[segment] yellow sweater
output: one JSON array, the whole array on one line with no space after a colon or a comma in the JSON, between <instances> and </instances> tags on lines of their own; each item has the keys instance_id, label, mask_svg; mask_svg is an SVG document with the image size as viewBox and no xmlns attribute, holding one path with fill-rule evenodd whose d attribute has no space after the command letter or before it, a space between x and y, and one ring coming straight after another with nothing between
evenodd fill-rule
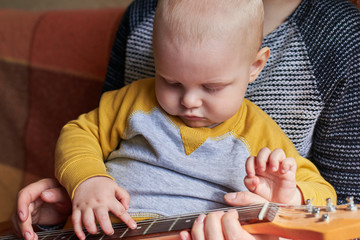
<instances>
[{"instance_id":1,"label":"yellow sweater","mask_svg":"<svg viewBox=\"0 0 360 240\"><path fill-rule=\"evenodd\" d=\"M59 137L55 156L56 160L55 169L56 176L72 197L77 186L86 179L95 176L107 176L113 178L131 194L130 208L140 212L154 198L159 206L166 191L170 191L167 195L184 197L198 211L198 206L206 205L210 209L225 206L223 195L228 191L246 191L243 181L245 175L244 164L248 156L256 155L261 148L266 147L271 149L282 148L288 157L293 157L297 164L296 181L305 199L314 199L313 205L325 205L327 197L336 202L336 194L332 186L323 179L314 165L308 160L300 156L291 142L274 121L254 104L245 99L239 111L232 117L214 128L189 128L177 117L167 115L157 103L154 88L154 79L140 80L117 91L108 92L103 95L98 108L65 125ZM150 208L152 212L168 215L178 214L170 210L165 212ZM168 205L169 199L164 198L164 205ZM192 211L191 207L183 211ZM219 198L212 201L215 195Z\"/></svg>"}]
</instances>

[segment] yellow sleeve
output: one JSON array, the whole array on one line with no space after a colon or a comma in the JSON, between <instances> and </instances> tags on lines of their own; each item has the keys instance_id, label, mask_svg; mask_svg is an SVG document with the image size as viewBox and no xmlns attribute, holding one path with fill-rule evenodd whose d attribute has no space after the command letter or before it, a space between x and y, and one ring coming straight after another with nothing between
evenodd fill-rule
<instances>
[{"instance_id":1,"label":"yellow sleeve","mask_svg":"<svg viewBox=\"0 0 360 240\"><path fill-rule=\"evenodd\" d=\"M291 157L295 159L297 164L296 180L298 186L301 191L305 201L310 199L314 205L326 205L326 199L331 198L332 202L336 203L336 191L320 174L320 173L314 164L309 160L300 156L292 142L275 122L264 112L254 104L246 100L247 107L243 114L246 114L245 121L242 125L246 127L240 131L244 133L244 138L248 141L250 148L250 154L256 156L259 151L264 147L268 147L271 151L277 148L283 149L287 157Z\"/></svg>"},{"instance_id":2,"label":"yellow sleeve","mask_svg":"<svg viewBox=\"0 0 360 240\"><path fill-rule=\"evenodd\" d=\"M71 197L72 198L76 189L79 184L89 178L96 176L106 176L112 178L106 172L104 161L105 157L108 153L109 149L115 149L116 145L114 145L116 139L112 140L104 136L109 136L109 134L103 133L104 137L100 134L99 125L99 121L102 121L102 130L109 132L113 130L109 120L114 116L108 116L109 121L107 122L99 119L99 108L98 108L86 114L82 114L78 119L71 121L64 126L58 139L55 152L55 176L66 189ZM108 103L108 97L104 96L99 104ZM114 95L114 93L110 93L109 95Z\"/></svg>"},{"instance_id":3,"label":"yellow sleeve","mask_svg":"<svg viewBox=\"0 0 360 240\"><path fill-rule=\"evenodd\" d=\"M76 120L71 121L64 126L60 134L55 151L55 176L59 181L67 190L70 196L73 197L74 192L79 184L89 178L95 176L103 176L113 178L106 173L106 169L104 161L108 158L110 154L119 144L124 137L125 131L132 113L140 109L147 111L152 108L157 104L154 87L154 79L143 79L135 82L119 90L104 93L100 101L98 108L88 113L82 115Z\"/></svg>"},{"instance_id":4,"label":"yellow sleeve","mask_svg":"<svg viewBox=\"0 0 360 240\"><path fill-rule=\"evenodd\" d=\"M325 180L320 174L320 173L316 167L312 162L305 158L299 156L295 158L297 164L297 168L296 177L297 185L301 191L305 202L308 199L312 200L312 204L320 206L326 205L326 199L331 197L332 202L336 205L337 199L336 192L332 185Z\"/></svg>"}]
</instances>

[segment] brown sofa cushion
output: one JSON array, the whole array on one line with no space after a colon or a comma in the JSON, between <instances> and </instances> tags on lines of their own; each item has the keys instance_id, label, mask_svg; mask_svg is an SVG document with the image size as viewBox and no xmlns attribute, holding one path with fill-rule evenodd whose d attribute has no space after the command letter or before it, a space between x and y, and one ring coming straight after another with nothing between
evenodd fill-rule
<instances>
[{"instance_id":1,"label":"brown sofa cushion","mask_svg":"<svg viewBox=\"0 0 360 240\"><path fill-rule=\"evenodd\" d=\"M21 187L41 178L53 176L53 157L55 145L61 127L68 121L75 118L80 114L96 107L98 101L106 71L109 55L117 28L125 9L69 10L33 12L17 10L0 10L0 138L0 205L0 222L9 219L11 212L15 209L16 195Z\"/></svg>"}]
</instances>

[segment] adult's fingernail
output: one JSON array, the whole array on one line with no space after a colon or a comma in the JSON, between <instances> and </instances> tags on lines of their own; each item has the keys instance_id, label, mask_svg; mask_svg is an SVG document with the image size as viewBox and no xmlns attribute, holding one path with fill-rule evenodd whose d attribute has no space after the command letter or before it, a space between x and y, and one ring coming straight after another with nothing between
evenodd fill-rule
<instances>
[{"instance_id":1,"label":"adult's fingernail","mask_svg":"<svg viewBox=\"0 0 360 240\"><path fill-rule=\"evenodd\" d=\"M24 235L24 237L26 240L31 239L31 235L30 232L25 232Z\"/></svg>"},{"instance_id":2,"label":"adult's fingernail","mask_svg":"<svg viewBox=\"0 0 360 240\"><path fill-rule=\"evenodd\" d=\"M24 213L21 211L20 212L19 210L18 215L21 220L24 220Z\"/></svg>"},{"instance_id":3,"label":"adult's fingernail","mask_svg":"<svg viewBox=\"0 0 360 240\"><path fill-rule=\"evenodd\" d=\"M42 194L45 198L48 198L52 196L54 194L50 191L43 191Z\"/></svg>"},{"instance_id":4,"label":"adult's fingernail","mask_svg":"<svg viewBox=\"0 0 360 240\"><path fill-rule=\"evenodd\" d=\"M206 216L204 215L206 214L200 214L196 220L197 223L203 223Z\"/></svg>"},{"instance_id":5,"label":"adult's fingernail","mask_svg":"<svg viewBox=\"0 0 360 240\"><path fill-rule=\"evenodd\" d=\"M226 199L231 200L235 199L237 194L235 193L227 193L225 196Z\"/></svg>"}]
</instances>

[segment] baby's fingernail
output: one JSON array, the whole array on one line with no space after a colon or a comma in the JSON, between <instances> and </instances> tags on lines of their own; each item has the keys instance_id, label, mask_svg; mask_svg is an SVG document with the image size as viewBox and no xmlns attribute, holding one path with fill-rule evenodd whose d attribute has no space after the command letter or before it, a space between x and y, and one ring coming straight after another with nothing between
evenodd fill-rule
<instances>
[{"instance_id":1,"label":"baby's fingernail","mask_svg":"<svg viewBox=\"0 0 360 240\"><path fill-rule=\"evenodd\" d=\"M130 228L132 229L136 229L137 227L137 225L135 221L134 221L130 223Z\"/></svg>"},{"instance_id":2,"label":"baby's fingernail","mask_svg":"<svg viewBox=\"0 0 360 240\"><path fill-rule=\"evenodd\" d=\"M231 200L235 199L236 197L236 193L227 193L225 196L226 199Z\"/></svg>"},{"instance_id":3,"label":"baby's fingernail","mask_svg":"<svg viewBox=\"0 0 360 240\"><path fill-rule=\"evenodd\" d=\"M206 216L204 215L206 214L200 214L196 220L197 223L203 223L204 220Z\"/></svg>"}]
</instances>

